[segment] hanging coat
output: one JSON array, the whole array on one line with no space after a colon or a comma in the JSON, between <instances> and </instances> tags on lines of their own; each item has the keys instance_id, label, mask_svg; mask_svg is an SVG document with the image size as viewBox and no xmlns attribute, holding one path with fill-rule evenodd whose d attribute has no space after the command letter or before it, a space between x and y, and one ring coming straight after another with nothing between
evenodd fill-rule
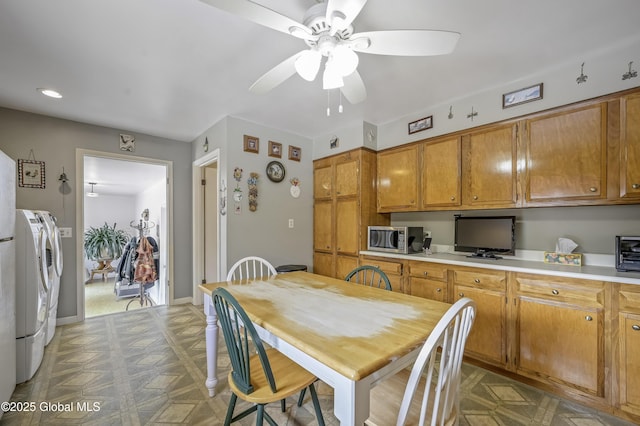
<instances>
[{"instance_id":1,"label":"hanging coat","mask_svg":"<svg viewBox=\"0 0 640 426\"><path fill-rule=\"evenodd\" d=\"M141 283L151 283L157 280L157 274L153 256L153 248L146 237L141 237L136 252L138 253L135 271L134 280Z\"/></svg>"}]
</instances>

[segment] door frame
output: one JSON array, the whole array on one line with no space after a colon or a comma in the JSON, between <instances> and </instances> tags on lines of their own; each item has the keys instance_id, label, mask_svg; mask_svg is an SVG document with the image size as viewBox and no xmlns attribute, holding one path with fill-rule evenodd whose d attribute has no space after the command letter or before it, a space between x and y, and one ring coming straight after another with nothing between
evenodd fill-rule
<instances>
[{"instance_id":1,"label":"door frame","mask_svg":"<svg viewBox=\"0 0 640 426\"><path fill-rule=\"evenodd\" d=\"M76 182L75 186L76 198L76 268L77 294L77 320L82 322L85 318L85 298L84 261L77 261L83 255L84 197L84 158L87 156L164 166L166 170L166 180L167 240L164 244L168 258L166 279L169 290L167 305L174 304L174 247L173 237L174 233L173 208L173 162L164 160L99 151L76 148Z\"/></svg>"},{"instance_id":2,"label":"door frame","mask_svg":"<svg viewBox=\"0 0 640 426\"><path fill-rule=\"evenodd\" d=\"M202 188L203 169L215 163L218 165L216 173L216 189L220 195L219 202L223 197L226 204L226 185L222 175L221 152L219 148L193 162L192 175L193 207L192 211L193 215L193 266L193 291L192 304L201 306L204 302L203 294L198 287L205 276L204 267L205 240L204 235L205 222L204 207L204 192ZM221 281L223 270L226 271L226 260L227 234L226 230L227 218L226 214L221 214L219 204L215 222L218 232L216 250L217 274L216 281Z\"/></svg>"}]
</instances>

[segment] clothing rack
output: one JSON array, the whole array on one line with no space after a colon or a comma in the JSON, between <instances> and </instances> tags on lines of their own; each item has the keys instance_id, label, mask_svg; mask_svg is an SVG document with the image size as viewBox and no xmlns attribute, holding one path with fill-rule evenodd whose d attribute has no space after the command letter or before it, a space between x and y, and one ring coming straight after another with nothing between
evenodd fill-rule
<instances>
[{"instance_id":1,"label":"clothing rack","mask_svg":"<svg viewBox=\"0 0 640 426\"><path fill-rule=\"evenodd\" d=\"M131 254L127 256L127 263L122 266L129 269L126 274L120 274L120 269L118 275L121 279L116 285L115 291L118 297L132 297L125 309L128 310L130 304L139 296L141 306L145 304L153 306L153 302L148 294L149 289L156 283L150 281L148 282L138 281L134 279L139 258L137 250L143 238L146 238L154 249L153 256L157 280L158 267L157 262L157 244L153 238L149 236L150 230L157 225L153 222L148 220L148 209L145 209L142 214L142 219L130 221L130 227L137 230L137 237L133 237L125 251L131 251Z\"/></svg>"}]
</instances>

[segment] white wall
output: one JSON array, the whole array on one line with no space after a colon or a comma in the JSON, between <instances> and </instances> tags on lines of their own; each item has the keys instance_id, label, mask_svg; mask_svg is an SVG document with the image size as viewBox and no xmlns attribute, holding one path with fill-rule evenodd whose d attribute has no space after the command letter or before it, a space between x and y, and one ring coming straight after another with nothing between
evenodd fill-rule
<instances>
[{"instance_id":1,"label":"white wall","mask_svg":"<svg viewBox=\"0 0 640 426\"><path fill-rule=\"evenodd\" d=\"M312 165L313 147L310 139L232 117L226 117L197 138L194 144L193 154L195 159L203 156L202 144L207 137L210 151L219 147L221 153L219 165L220 172L227 185L227 213L224 217L227 222L220 225L226 228L227 238L227 267L232 265L237 259L250 255L262 256L276 266L283 264L304 264L311 268L313 257L312 252L313 230L312 222L313 184L313 174ZM248 210L248 189L247 180L252 172L258 173L258 207L256 213ZM279 161L285 166L286 172L285 179L278 183L271 182L267 177L265 170L268 163L274 160ZM235 166L243 169L242 179L239 185L242 190L241 214L234 214L233 191L237 183L232 176ZM243 138L245 134L259 138L259 154L243 152ZM268 157L268 140L275 141L282 144L283 154L281 158ZM293 177L300 178L302 195L296 199L291 196L289 190L291 186L289 179ZM288 150L289 144L301 148L302 152L301 161L288 160ZM288 228L288 219L294 219L294 229Z\"/></svg>"}]
</instances>

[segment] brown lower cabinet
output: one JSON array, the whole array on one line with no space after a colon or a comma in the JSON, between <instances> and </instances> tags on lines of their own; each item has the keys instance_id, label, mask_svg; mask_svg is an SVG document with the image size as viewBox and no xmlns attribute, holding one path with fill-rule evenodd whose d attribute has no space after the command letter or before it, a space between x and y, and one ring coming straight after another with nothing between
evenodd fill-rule
<instances>
[{"instance_id":1,"label":"brown lower cabinet","mask_svg":"<svg viewBox=\"0 0 640 426\"><path fill-rule=\"evenodd\" d=\"M477 316L466 346L465 356L471 360L562 396L640 424L640 285L620 284L598 280L519 272L423 261L360 255L360 263L381 267L391 279L394 290L401 289L405 294L452 303L462 297L469 297L477 303Z\"/></svg>"}]
</instances>

